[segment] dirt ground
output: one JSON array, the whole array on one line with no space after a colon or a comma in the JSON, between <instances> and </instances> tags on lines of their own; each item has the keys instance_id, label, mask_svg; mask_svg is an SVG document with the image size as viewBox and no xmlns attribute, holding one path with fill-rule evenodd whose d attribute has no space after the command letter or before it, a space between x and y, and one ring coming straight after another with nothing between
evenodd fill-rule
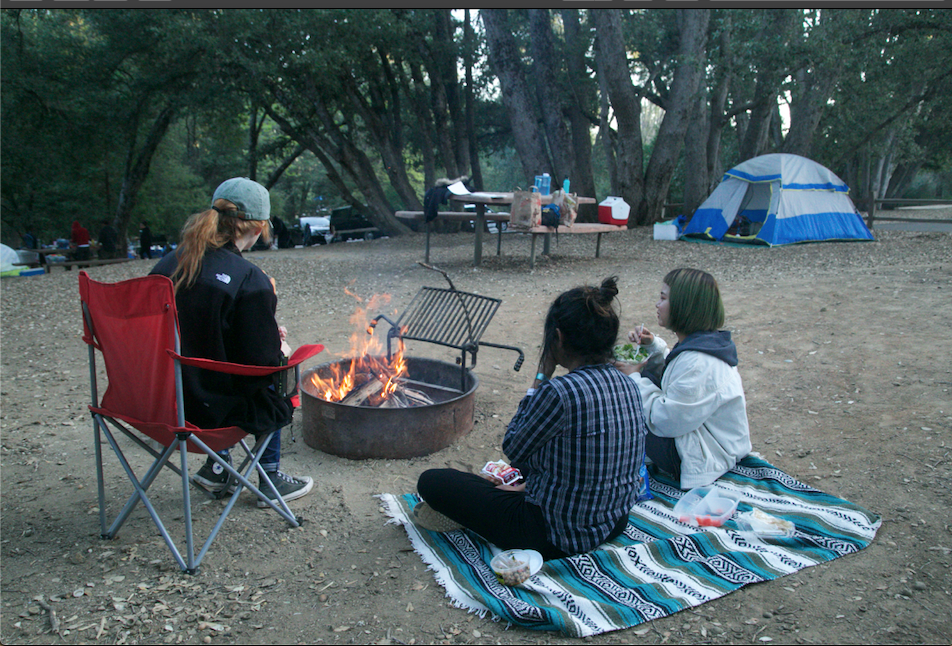
<instances>
[{"instance_id":1,"label":"dirt ground","mask_svg":"<svg viewBox=\"0 0 952 646\"><path fill-rule=\"evenodd\" d=\"M271 512L258 510L245 492L195 577L181 574L141 506L113 542L100 540L87 370L75 271L3 280L0 403L2 510L0 639L4 644L115 643L531 643L570 643L578 640L517 628L455 608L415 553L402 527L388 523L375 494L413 492L418 474L430 467L474 468L499 457L503 432L535 370L544 312L558 292L614 274L620 278L624 330L643 322L656 329L654 304L665 272L682 265L711 271L720 282L746 388L754 450L793 476L881 515L884 523L872 545L856 554L768 583L752 585L695 609L629 629L587 639L594 643L948 643L952 634L952 360L952 237L942 233L877 232L877 242L809 244L770 250L653 240L647 227L604 237L597 260L593 236L562 236L529 273L529 239L506 235L501 256L495 256L495 238L487 239L482 267L472 267L472 233L434 236L431 262L448 272L457 288L503 300L483 340L524 348L527 366L515 373L513 352L484 347L478 355L475 428L457 443L422 458L353 461L319 452L303 442L300 411L284 439L283 469L316 478L315 492L290 505L307 522L292 530ZM304 368L348 355L356 299L389 293L388 315L402 311L422 286L446 287L444 277L421 267L424 239L414 236L247 255L278 281L278 321L289 328L291 346L320 341L328 348ZM107 282L145 274L154 262L139 261L90 269L91 277ZM164 512L176 517L173 476L162 476L152 497ZM221 502L194 498L197 528L207 531ZM419 341L409 346L410 354L454 361L455 353ZM112 459L107 490L118 499L129 494Z\"/></svg>"}]
</instances>

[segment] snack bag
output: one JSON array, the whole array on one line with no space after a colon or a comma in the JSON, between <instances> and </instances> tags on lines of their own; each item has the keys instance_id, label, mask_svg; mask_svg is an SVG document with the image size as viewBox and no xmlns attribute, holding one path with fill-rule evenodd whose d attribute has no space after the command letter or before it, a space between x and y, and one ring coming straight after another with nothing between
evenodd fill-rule
<instances>
[{"instance_id":1,"label":"snack bag","mask_svg":"<svg viewBox=\"0 0 952 646\"><path fill-rule=\"evenodd\" d=\"M482 469L481 472L494 477L499 480L504 484L509 485L518 482L522 477L520 471L504 461L501 460L493 462L487 462Z\"/></svg>"}]
</instances>

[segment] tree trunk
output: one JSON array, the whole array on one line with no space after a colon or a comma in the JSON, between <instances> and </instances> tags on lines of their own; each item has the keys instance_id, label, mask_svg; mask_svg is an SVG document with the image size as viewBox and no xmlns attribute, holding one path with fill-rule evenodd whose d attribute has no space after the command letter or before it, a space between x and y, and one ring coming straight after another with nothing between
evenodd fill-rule
<instances>
[{"instance_id":1,"label":"tree trunk","mask_svg":"<svg viewBox=\"0 0 952 646\"><path fill-rule=\"evenodd\" d=\"M756 82L754 105L749 114L739 150L740 162L761 155L765 150L768 138L770 122L773 116L776 100L775 86L761 75Z\"/></svg>"},{"instance_id":2,"label":"tree trunk","mask_svg":"<svg viewBox=\"0 0 952 646\"><path fill-rule=\"evenodd\" d=\"M454 166L457 171L456 177L469 174L468 148L465 133L465 119L457 71L457 64L460 57L456 46L451 9L435 9L436 37L444 49L438 61L440 76L446 99L446 105L449 116L451 143L454 156Z\"/></svg>"},{"instance_id":3,"label":"tree trunk","mask_svg":"<svg viewBox=\"0 0 952 646\"><path fill-rule=\"evenodd\" d=\"M417 121L422 126L417 130L421 137L420 144L424 175L424 191L434 185L436 180L436 173L435 142L433 141L432 130L429 126L432 122L432 114L429 109L426 98L428 93L420 67L416 65L409 65L411 76L410 92L412 96L411 105Z\"/></svg>"},{"instance_id":4,"label":"tree trunk","mask_svg":"<svg viewBox=\"0 0 952 646\"><path fill-rule=\"evenodd\" d=\"M818 66L809 77L804 69L797 74L797 98L790 106L790 128L783 143L782 152L811 157L813 139L821 118L843 69L842 62L828 66Z\"/></svg>"},{"instance_id":5,"label":"tree trunk","mask_svg":"<svg viewBox=\"0 0 952 646\"><path fill-rule=\"evenodd\" d=\"M709 127L706 156L708 166L706 170L708 183L705 198L718 184L723 173L723 162L721 158L721 143L724 127L730 122L725 113L728 97L735 72L735 62L733 50L733 24L730 14L725 12L723 27L719 37L721 64L716 72L717 79L710 98L710 108Z\"/></svg>"},{"instance_id":6,"label":"tree trunk","mask_svg":"<svg viewBox=\"0 0 952 646\"><path fill-rule=\"evenodd\" d=\"M692 215L708 195L709 177L709 163L707 158L710 127L706 96L700 92L695 100L695 107L692 111L690 128L686 134L684 148L684 166L686 170L684 177L684 205L680 212L688 216Z\"/></svg>"},{"instance_id":7,"label":"tree trunk","mask_svg":"<svg viewBox=\"0 0 952 646\"><path fill-rule=\"evenodd\" d=\"M519 54L508 21L508 10L493 9L479 11L486 32L490 64L500 83L503 104L506 108L512 130L512 140L521 163L524 176L527 182L549 165L544 150L540 144L543 140L543 134L538 127L538 120Z\"/></svg>"},{"instance_id":8,"label":"tree trunk","mask_svg":"<svg viewBox=\"0 0 952 646\"><path fill-rule=\"evenodd\" d=\"M138 118L133 121L128 146L124 173L119 192L115 220L121 233L128 231L128 225L141 188L148 175L150 164L175 115L175 108L169 103L158 114L152 124L142 148L137 150L137 142Z\"/></svg>"},{"instance_id":9,"label":"tree trunk","mask_svg":"<svg viewBox=\"0 0 952 646\"><path fill-rule=\"evenodd\" d=\"M432 50L421 39L420 48L429 80L430 100L431 110L433 114L433 126L437 149L446 177L455 178L460 176L456 158L455 136L448 104L447 90L444 80L443 64L441 59L445 58L445 53L441 50ZM437 41L436 46L443 45Z\"/></svg>"},{"instance_id":10,"label":"tree trunk","mask_svg":"<svg viewBox=\"0 0 952 646\"><path fill-rule=\"evenodd\" d=\"M375 143L374 147L379 153L389 181L407 210L422 210L422 202L410 185L405 166L402 148L398 148L394 139L394 124L387 119L388 107L382 96L379 95L379 89L370 84L371 104L366 100L352 82L348 81L345 85L348 98L357 114L359 114L367 127Z\"/></svg>"},{"instance_id":11,"label":"tree trunk","mask_svg":"<svg viewBox=\"0 0 952 646\"><path fill-rule=\"evenodd\" d=\"M553 42L550 11L546 9L530 9L529 13L533 67L533 76L539 108L543 120L551 165L543 170L550 173L554 190L560 179L573 173L570 136L568 128L563 118L563 106L565 93L559 80L558 69L561 58L557 55Z\"/></svg>"},{"instance_id":12,"label":"tree trunk","mask_svg":"<svg viewBox=\"0 0 952 646\"><path fill-rule=\"evenodd\" d=\"M647 170L644 188L644 199L639 206L635 224L646 225L659 220L680 155L690 121L689 113L693 107L698 105L698 91L704 70L710 9L678 10L679 45L678 54L679 63L674 75L664 115Z\"/></svg>"},{"instance_id":13,"label":"tree trunk","mask_svg":"<svg viewBox=\"0 0 952 646\"><path fill-rule=\"evenodd\" d=\"M596 58L599 79L604 82L617 125L617 133L613 148L613 159L617 167L617 175L613 179L612 192L621 197L635 210L643 201L644 191L642 137L640 129L641 97L631 81L626 50L622 33L621 12L615 11L593 10L591 14L596 28ZM630 217L629 227L635 222ZM609 131L602 134L608 138Z\"/></svg>"},{"instance_id":14,"label":"tree trunk","mask_svg":"<svg viewBox=\"0 0 952 646\"><path fill-rule=\"evenodd\" d=\"M594 120L588 115L595 110L586 110L586 106L596 106L596 88L588 77L585 56L590 44L589 39L582 36L579 19L579 11L575 9L561 9L565 37L565 54L568 88L566 92L568 114L571 127L572 149L572 163L570 171L571 190L582 196L596 197L594 178L592 168L592 144L591 131ZM577 219L582 222L595 222L597 214L597 205L580 205Z\"/></svg>"},{"instance_id":15,"label":"tree trunk","mask_svg":"<svg viewBox=\"0 0 952 646\"><path fill-rule=\"evenodd\" d=\"M484 186L479 158L475 122L475 93L473 85L473 58L474 38L470 12L467 8L464 12L464 29L463 46L465 77L465 107L466 141L467 141L472 184L477 190L483 190Z\"/></svg>"}]
</instances>

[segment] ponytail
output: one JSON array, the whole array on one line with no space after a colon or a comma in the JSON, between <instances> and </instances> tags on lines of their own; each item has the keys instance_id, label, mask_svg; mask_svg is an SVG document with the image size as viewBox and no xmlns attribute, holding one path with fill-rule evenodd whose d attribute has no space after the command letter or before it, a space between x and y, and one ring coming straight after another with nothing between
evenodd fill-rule
<instances>
[{"instance_id":1,"label":"ponytail","mask_svg":"<svg viewBox=\"0 0 952 646\"><path fill-rule=\"evenodd\" d=\"M227 212L238 210L234 204L224 199L218 199L209 210L191 215L183 226L181 240L175 252L178 260L177 266L171 277L176 294L182 288L190 288L200 275L204 254L211 250L218 249L231 242L256 229L260 230L266 242L270 241L270 228L267 224L269 220L246 220L229 216Z\"/></svg>"}]
</instances>

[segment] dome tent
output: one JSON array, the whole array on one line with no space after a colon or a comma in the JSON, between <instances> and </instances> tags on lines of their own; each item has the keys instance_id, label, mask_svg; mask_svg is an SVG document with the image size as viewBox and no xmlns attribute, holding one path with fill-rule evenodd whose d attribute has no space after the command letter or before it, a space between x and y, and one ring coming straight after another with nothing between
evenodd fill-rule
<instances>
[{"instance_id":1,"label":"dome tent","mask_svg":"<svg viewBox=\"0 0 952 646\"><path fill-rule=\"evenodd\" d=\"M795 155L778 153L760 156L746 161L726 172L720 184L697 210L682 232L681 238L751 243L772 246L806 242L845 240L874 240L872 235L849 197L849 187L827 168L809 159Z\"/></svg>"}]
</instances>

